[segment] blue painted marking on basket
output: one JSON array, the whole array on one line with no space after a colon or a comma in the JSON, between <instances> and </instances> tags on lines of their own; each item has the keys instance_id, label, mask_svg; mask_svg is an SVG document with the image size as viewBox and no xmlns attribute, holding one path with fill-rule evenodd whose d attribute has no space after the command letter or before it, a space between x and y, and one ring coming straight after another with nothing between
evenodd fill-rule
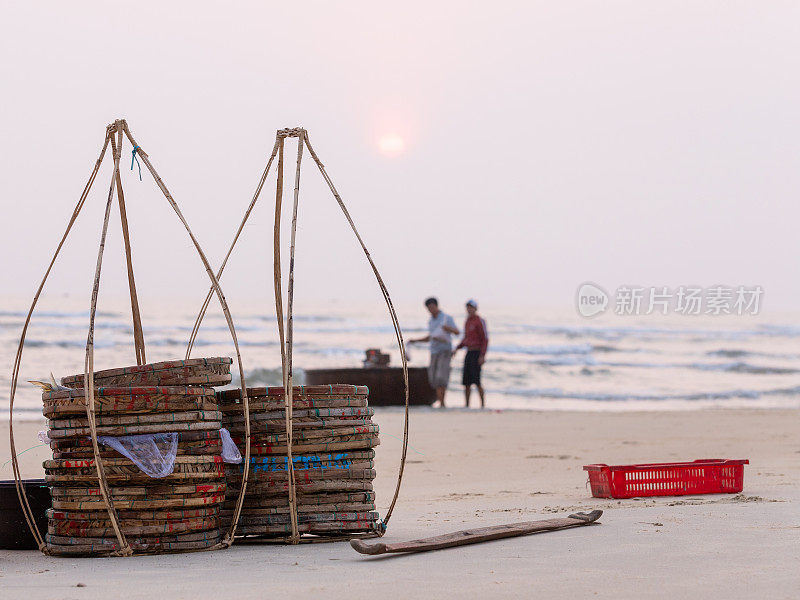
<instances>
[{"instance_id":1,"label":"blue painted marking on basket","mask_svg":"<svg viewBox=\"0 0 800 600\"><path fill-rule=\"evenodd\" d=\"M337 454L302 456L296 456L292 457L292 462L295 470L302 470L317 469L321 470L332 469L349 469L353 461L349 459L347 453L337 453ZM250 463L252 472L273 472L286 471L288 463L287 457L283 456L277 457L251 457ZM244 465L240 463L239 468L240 472L244 472Z\"/></svg>"},{"instance_id":2,"label":"blue painted marking on basket","mask_svg":"<svg viewBox=\"0 0 800 600\"><path fill-rule=\"evenodd\" d=\"M139 172L139 177L141 182L142 178L141 171L141 166L137 157L136 156L136 152L139 147L138 145L137 145L133 147L132 153L132 157L131 166L130 170L133 170L134 162L135 161L138 166Z\"/></svg>"}]
</instances>

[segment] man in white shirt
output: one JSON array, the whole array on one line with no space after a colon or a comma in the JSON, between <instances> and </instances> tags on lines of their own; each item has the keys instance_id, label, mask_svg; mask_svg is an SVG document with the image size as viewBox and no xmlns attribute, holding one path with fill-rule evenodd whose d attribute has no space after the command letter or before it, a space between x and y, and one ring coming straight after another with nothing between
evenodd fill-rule
<instances>
[{"instance_id":1,"label":"man in white shirt","mask_svg":"<svg viewBox=\"0 0 800 600\"><path fill-rule=\"evenodd\" d=\"M428 370L428 376L430 385L435 388L440 407L445 408L445 394L450 376L450 364L452 356L452 344L451 337L460 333L452 317L439 309L438 301L434 296L425 300L425 305L431 315L428 325L429 334L422 338L409 340L409 343L430 342L430 364Z\"/></svg>"}]
</instances>

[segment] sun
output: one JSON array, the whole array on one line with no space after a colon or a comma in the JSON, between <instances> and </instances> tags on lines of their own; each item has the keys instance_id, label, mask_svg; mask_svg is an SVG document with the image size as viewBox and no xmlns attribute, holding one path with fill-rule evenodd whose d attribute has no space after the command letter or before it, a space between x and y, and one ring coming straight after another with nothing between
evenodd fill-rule
<instances>
[{"instance_id":1,"label":"sun","mask_svg":"<svg viewBox=\"0 0 800 600\"><path fill-rule=\"evenodd\" d=\"M380 136L378 140L378 150L384 155L388 157L394 157L398 156L404 152L406 145L405 140L400 135L393 133L388 133Z\"/></svg>"}]
</instances>

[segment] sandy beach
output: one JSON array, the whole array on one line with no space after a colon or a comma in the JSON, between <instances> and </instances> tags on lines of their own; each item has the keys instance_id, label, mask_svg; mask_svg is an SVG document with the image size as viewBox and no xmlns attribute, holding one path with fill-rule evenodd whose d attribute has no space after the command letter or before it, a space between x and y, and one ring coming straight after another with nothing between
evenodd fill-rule
<instances>
[{"instance_id":1,"label":"sandy beach","mask_svg":"<svg viewBox=\"0 0 800 600\"><path fill-rule=\"evenodd\" d=\"M427 409L412 412L411 444L402 493L384 541L403 541L472 527L548 518L594 508L605 510L600 525L415 555L365 558L343 543L293 547L240 544L226 551L120 559L52 559L35 552L0 551L0 586L3 598L209 598L322 597L333 598L530 597L663 598L667 597L744 598L751 597L794 598L800 582L797 565L800 560L800 410L724 410L624 413L435 410ZM749 458L743 495L690 496L618 501L591 498L582 465L595 462L617 464L710 458ZM382 514L392 492L399 458L402 412L390 408L375 415L382 429L375 484ZM41 477L41 460L48 456L48 447L38 447L20 456L25 477ZM15 428L19 448L33 446L42 423L21 421ZM10 465L4 465L0 477L10 478ZM4 424L0 434L6 440L9 428Z\"/></svg>"},{"instance_id":2,"label":"sandy beach","mask_svg":"<svg viewBox=\"0 0 800 600\"><path fill-rule=\"evenodd\" d=\"M797 167L800 3L696 2L263 2L44 2L4 2L0 11L3 96L0 129L0 481L12 480L9 410L23 479L41 479L52 451L44 436L43 399L59 458L84 457L89 429L72 396L57 385L96 388L101 444L134 450L144 472L120 460L106 466L122 516L106 515L93 466L66 461L47 464L59 512L51 512L47 545L54 554L105 553L115 531L130 534L132 552L167 547L187 553L98 558L50 557L37 550L0 550L0 600L358 600L427 599L800 600L800 279L797 275L800 171ZM593 498L585 466L688 462L705 459L747 459L741 493L623 499ZM381 531L390 504L394 510L379 544L408 542L494 526L501 528L602 509L599 521L567 522L562 529L427 552L373 556L346 542L287 545L239 538L226 550L204 551L238 515L240 531L268 535ZM246 480L229 462L249 429L256 444L248 495L233 499ZM397 504L393 504L403 448L404 411L397 403L413 401L405 472ZM240 414L235 391L249 388L252 413ZM17 498L0 507L0 528L13 519ZM708 471L683 478L722 484ZM294 405L273 388L295 386Z\"/></svg>"}]
</instances>

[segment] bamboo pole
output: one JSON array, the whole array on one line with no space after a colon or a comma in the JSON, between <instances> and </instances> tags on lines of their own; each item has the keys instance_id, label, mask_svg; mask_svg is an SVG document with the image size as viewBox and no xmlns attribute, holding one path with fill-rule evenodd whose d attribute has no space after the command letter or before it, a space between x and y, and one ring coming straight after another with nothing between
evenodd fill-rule
<instances>
[{"instance_id":1,"label":"bamboo pole","mask_svg":"<svg viewBox=\"0 0 800 600\"><path fill-rule=\"evenodd\" d=\"M135 352L137 365L142 365L146 363L145 346L139 305L132 263L132 254L126 209L119 166L119 162L117 160L115 170L116 186L117 190L123 240L124 244L132 315ZM121 152L121 145L119 151Z\"/></svg>"},{"instance_id":2,"label":"bamboo pole","mask_svg":"<svg viewBox=\"0 0 800 600\"><path fill-rule=\"evenodd\" d=\"M9 433L12 468L15 481L15 485L25 519L40 550L46 554L46 545L37 525L24 488L22 484L15 443L13 427L13 414L14 402L26 335L34 311L47 280L66 240L84 205L101 165L110 141L110 130L107 129L103 145L98 158L69 220L66 229L59 242L33 298L23 326L12 371L9 405Z\"/></svg>"},{"instance_id":3,"label":"bamboo pole","mask_svg":"<svg viewBox=\"0 0 800 600\"><path fill-rule=\"evenodd\" d=\"M597 520L602 514L603 510L594 510L589 513L574 513L565 518L559 518L500 525L459 531L433 537L391 544L378 543L374 544L366 544L359 540L351 540L351 546L359 553L369 555L382 555L392 553L402 553L427 552L442 549L486 542L495 540L594 524L598 524Z\"/></svg>"},{"instance_id":4,"label":"bamboo pole","mask_svg":"<svg viewBox=\"0 0 800 600\"><path fill-rule=\"evenodd\" d=\"M280 244L281 216L283 192L284 162L284 137L276 136L279 143L279 152L277 172L276 195L274 229L273 259L274 289L276 309L276 315L281 353L282 377L282 383L285 389L287 385L286 353L285 342L283 308L281 280L281 257Z\"/></svg>"},{"instance_id":5,"label":"bamboo pole","mask_svg":"<svg viewBox=\"0 0 800 600\"><path fill-rule=\"evenodd\" d=\"M297 157L290 240L289 275L287 295L286 374L287 384L285 389L287 440L287 469L289 481L289 505L291 521L291 543L295 544L299 543L296 498L295 477L292 453L293 435L292 419L293 405L293 367L292 363L293 343L293 318L294 274L296 237L299 196L300 174L303 149L303 138L301 133L298 138Z\"/></svg>"},{"instance_id":6,"label":"bamboo pole","mask_svg":"<svg viewBox=\"0 0 800 600\"><path fill-rule=\"evenodd\" d=\"M103 256L110 215L117 179L122 143L122 130L120 121L115 121L111 141L114 159L114 166L108 195L97 260L90 307L89 328L87 339L85 362L84 391L86 403L86 410L91 436L95 467L97 472L100 491L106 506L109 517L120 547L114 554L125 556L131 555L133 552L121 530L118 518L108 486L97 439L95 412L94 383L94 337L95 321ZM113 138L114 132L119 136L116 144Z\"/></svg>"},{"instance_id":7,"label":"bamboo pole","mask_svg":"<svg viewBox=\"0 0 800 600\"><path fill-rule=\"evenodd\" d=\"M276 190L276 195L273 242L273 268L275 304L281 355L282 381L284 392L284 416L286 427L291 429L291 410L292 405L287 396L290 385L285 335L281 277L282 266L281 261L280 240L284 171L284 155L285 137L276 134L276 140L279 144ZM291 452L291 441L287 445L287 473L291 468L291 473L289 477L288 506L290 514L295 516L292 523L296 523L296 494L294 486L294 473ZM288 540L292 543L298 543L296 527L294 524Z\"/></svg>"}]
</instances>

